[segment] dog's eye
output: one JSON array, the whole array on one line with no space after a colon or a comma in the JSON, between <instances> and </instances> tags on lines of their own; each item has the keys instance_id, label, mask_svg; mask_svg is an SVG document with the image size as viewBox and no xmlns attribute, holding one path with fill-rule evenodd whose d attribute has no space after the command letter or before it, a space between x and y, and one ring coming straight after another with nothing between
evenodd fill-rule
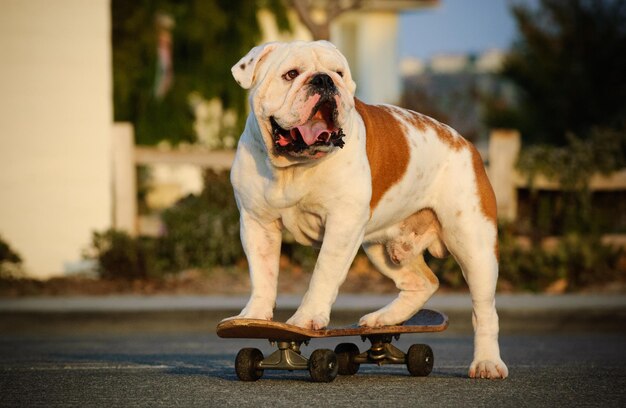
<instances>
[{"instance_id":1,"label":"dog's eye","mask_svg":"<svg viewBox=\"0 0 626 408\"><path fill-rule=\"evenodd\" d=\"M336 72L339 76L343 78L344 74L343 71L336 71Z\"/></svg>"},{"instance_id":2,"label":"dog's eye","mask_svg":"<svg viewBox=\"0 0 626 408\"><path fill-rule=\"evenodd\" d=\"M298 70L294 69L289 71L282 76L286 81L290 81L296 78L299 74Z\"/></svg>"}]
</instances>

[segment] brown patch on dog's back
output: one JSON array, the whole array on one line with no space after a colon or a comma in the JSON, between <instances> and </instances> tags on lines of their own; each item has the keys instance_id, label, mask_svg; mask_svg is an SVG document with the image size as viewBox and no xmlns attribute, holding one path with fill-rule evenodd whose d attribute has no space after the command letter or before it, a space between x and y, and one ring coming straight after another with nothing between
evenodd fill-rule
<instances>
[{"instance_id":1,"label":"brown patch on dog's back","mask_svg":"<svg viewBox=\"0 0 626 408\"><path fill-rule=\"evenodd\" d=\"M409 114L407 118L408 122L416 128L424 132L428 126L431 125L432 119L429 117L411 110L405 110Z\"/></svg>"},{"instance_id":2,"label":"brown patch on dog's back","mask_svg":"<svg viewBox=\"0 0 626 408\"><path fill-rule=\"evenodd\" d=\"M366 104L355 98L355 107L362 118L366 129L366 150L371 172L372 184L372 196L370 202L370 211L374 210L384 194L403 177L406 171L409 161L409 146L405 134L405 129L401 122L385 107Z\"/></svg>"},{"instance_id":3,"label":"brown patch on dog's back","mask_svg":"<svg viewBox=\"0 0 626 408\"><path fill-rule=\"evenodd\" d=\"M413 111L407 110L410 114L408 118L409 123L418 129L424 131L429 128L432 128L435 132L440 140L454 150L458 150L467 145L468 143L465 139L459 136L448 126L428 116Z\"/></svg>"},{"instance_id":4,"label":"brown patch on dog's back","mask_svg":"<svg viewBox=\"0 0 626 408\"><path fill-rule=\"evenodd\" d=\"M463 138L459 136L454 134L452 130L447 126L443 124L439 123L439 125L436 129L437 134L440 140L444 142L454 150L458 150L468 145L468 142Z\"/></svg>"}]
</instances>

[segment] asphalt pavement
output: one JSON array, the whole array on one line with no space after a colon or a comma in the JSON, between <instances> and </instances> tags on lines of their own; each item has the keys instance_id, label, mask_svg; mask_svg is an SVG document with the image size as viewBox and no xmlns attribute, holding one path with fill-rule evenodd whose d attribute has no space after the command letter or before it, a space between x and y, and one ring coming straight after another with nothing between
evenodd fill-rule
<instances>
[{"instance_id":1,"label":"asphalt pavement","mask_svg":"<svg viewBox=\"0 0 626 408\"><path fill-rule=\"evenodd\" d=\"M451 327L443 333L402 336L396 345L405 351L412 343L428 343L435 352L435 366L429 377L411 377L403 366L362 366L358 375L338 378L330 384L311 383L306 372L267 372L257 383L238 382L234 372L234 357L241 347L259 347L266 356L273 351L268 342L218 338L214 331L217 321L237 311L245 304L245 297L190 297L186 296L0 299L0 406L210 406L300 407L333 406L437 406L626 407L626 298L622 295L501 295L497 300L501 324L501 352L510 369L510 377L503 381L473 380L467 379L467 369L472 357L471 304L467 294L437 294L427 306L449 314ZM391 299L387 296L340 296L333 313L332 325L351 323L362 314L383 305ZM286 296L279 299L276 319L286 318L298 304L299 297ZM333 348L339 342L335 339L312 340L302 351L307 357L315 348ZM363 350L365 345L356 337L353 341Z\"/></svg>"}]
</instances>

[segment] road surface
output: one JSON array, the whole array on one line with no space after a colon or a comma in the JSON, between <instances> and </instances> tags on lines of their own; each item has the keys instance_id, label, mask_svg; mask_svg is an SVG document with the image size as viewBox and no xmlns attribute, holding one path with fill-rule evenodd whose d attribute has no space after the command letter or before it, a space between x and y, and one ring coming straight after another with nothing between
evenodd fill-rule
<instances>
[{"instance_id":1,"label":"road surface","mask_svg":"<svg viewBox=\"0 0 626 408\"><path fill-rule=\"evenodd\" d=\"M423 378L410 377L403 366L362 366L357 376L339 377L331 384L310 383L307 372L267 372L261 380L246 384L237 380L233 366L236 353L242 347L259 347L267 355L273 350L267 342L219 338L214 334L215 320L205 315L184 312L161 319L158 314L132 314L123 319L114 313L94 315L84 314L50 314L30 312L24 315L23 324L16 325L17 316L0 313L0 382L0 407L43 406L109 407L113 406L294 407L403 407L407 406L466 407L576 407L581 406L626 407L626 330L622 313L617 325L594 326L588 315L583 325L566 325L562 328L543 324L533 325L532 320L518 320L518 324L504 324L501 336L502 355L510 368L510 378L503 381L471 380L466 377L472 354L472 334L464 318L451 316L451 329L442 333L403 336L398 344L404 351L414 342L429 343L435 352L435 366L430 376ZM335 348L337 339L314 340L303 351L306 356L316 348ZM533 329L524 330L524 321ZM359 338L353 341L364 348Z\"/></svg>"}]
</instances>

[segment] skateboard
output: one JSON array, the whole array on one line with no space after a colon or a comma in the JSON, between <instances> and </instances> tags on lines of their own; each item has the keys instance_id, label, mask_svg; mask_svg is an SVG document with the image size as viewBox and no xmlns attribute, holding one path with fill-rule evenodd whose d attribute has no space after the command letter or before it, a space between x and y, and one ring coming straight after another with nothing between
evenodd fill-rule
<instances>
[{"instance_id":1,"label":"skateboard","mask_svg":"<svg viewBox=\"0 0 626 408\"><path fill-rule=\"evenodd\" d=\"M385 326L376 328L353 326L316 330L306 329L284 323L253 319L235 319L222 321L217 327L217 336L225 338L267 339L278 349L268 357L264 357L261 351L255 348L245 348L240 350L235 360L235 370L238 378L243 381L255 381L261 378L265 370L308 370L313 382L332 382L338 375L353 375L357 373L361 364L405 364L410 374L414 376L427 376L432 370L434 359L433 350L427 344L413 344L405 354L392 344L393 339L398 340L401 334L412 333L438 332L447 329L448 319L446 315L435 310L423 309L401 325ZM324 349L314 350L308 359L301 354L301 344L309 345L310 339L359 336L364 340L369 340L370 348L362 353L354 343L341 343L334 350Z\"/></svg>"}]
</instances>

